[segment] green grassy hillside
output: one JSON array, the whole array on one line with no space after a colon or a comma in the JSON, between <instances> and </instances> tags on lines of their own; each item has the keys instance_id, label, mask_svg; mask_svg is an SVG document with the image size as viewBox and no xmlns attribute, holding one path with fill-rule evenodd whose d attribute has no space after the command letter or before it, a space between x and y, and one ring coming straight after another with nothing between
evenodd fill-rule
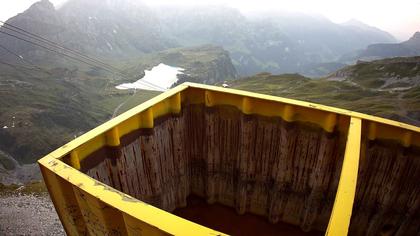
<instances>
[{"instance_id":1,"label":"green grassy hillside","mask_svg":"<svg viewBox=\"0 0 420 236\"><path fill-rule=\"evenodd\" d=\"M265 73L231 82L230 86L234 88L312 102L348 109L392 119L420 126L420 57L412 58L399 58L376 61L368 63L366 62L345 68L335 73L329 77L317 80L312 80L295 74L273 75Z\"/></svg>"},{"instance_id":2,"label":"green grassy hillside","mask_svg":"<svg viewBox=\"0 0 420 236\"><path fill-rule=\"evenodd\" d=\"M139 79L144 75L143 70L152 68L162 62L171 65L185 68L185 74L181 76L180 81L192 81L200 83L212 83L236 78L236 72L226 51L219 47L208 46L189 48L180 48L144 55L138 58L124 61L106 61L114 66L122 69L127 76L120 76L112 74L97 67L92 67L70 61L66 63L47 64L39 65L43 69L37 70L22 63L15 63L15 66L0 64L0 150L16 159L20 163L32 163L55 148L91 129L109 119L151 98L160 93L153 91L142 91L120 90L115 89L116 85L126 82L133 82ZM11 168L9 163L5 163L6 158L0 158L0 162Z\"/></svg>"},{"instance_id":3,"label":"green grassy hillside","mask_svg":"<svg viewBox=\"0 0 420 236\"><path fill-rule=\"evenodd\" d=\"M4 65L0 69L2 71L0 91L1 96L0 103L0 150L6 152L22 163L30 163L48 152L106 120L111 118L115 108L133 95L128 91L115 90L116 81L108 75L100 73L96 76L92 76L86 71L80 69L71 71L67 69L50 69L50 75L43 73L26 70L20 67L14 69ZM146 91L140 91L130 100L136 100L136 103L140 103L157 94L156 92Z\"/></svg>"}]
</instances>

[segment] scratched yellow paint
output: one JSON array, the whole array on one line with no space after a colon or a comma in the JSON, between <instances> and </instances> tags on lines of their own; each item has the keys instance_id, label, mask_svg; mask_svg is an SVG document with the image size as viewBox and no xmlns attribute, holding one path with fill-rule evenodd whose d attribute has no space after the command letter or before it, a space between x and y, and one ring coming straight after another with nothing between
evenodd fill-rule
<instances>
[{"instance_id":1,"label":"scratched yellow paint","mask_svg":"<svg viewBox=\"0 0 420 236\"><path fill-rule=\"evenodd\" d=\"M117 235L123 235L127 234L127 230L134 232L136 228L150 233L145 235L209 235L226 235L224 234L181 218L148 204L144 203L99 182L58 160L50 155L39 160L39 162L49 191L53 198L58 200L54 201L56 209L64 221L64 226L68 235L79 235L78 230L69 220L74 218L71 212L66 211L66 206L71 205L78 205L79 209L76 209L76 213L87 222L92 224L86 227L89 233L95 235L111 234L113 232ZM65 199L57 189L62 189L60 181L50 182L51 175L56 175L67 183L71 184L75 190L71 188L66 188L67 194ZM70 198L73 202L65 202ZM95 222L100 225L91 225ZM130 226L128 230L126 225Z\"/></svg>"},{"instance_id":2,"label":"scratched yellow paint","mask_svg":"<svg viewBox=\"0 0 420 236\"><path fill-rule=\"evenodd\" d=\"M191 83L184 83L149 100L88 132L54 151L38 161L53 202L68 235L103 234L118 232L122 234L137 235L141 232L147 235L222 235L224 234L186 220L144 203L99 182L80 172L80 161L93 152L104 146L118 146L122 136L140 128L154 128L154 119L169 114L177 114L181 112L183 104L204 104L209 107L220 105L228 105L235 106L245 114L254 114L279 117L288 122L298 121L315 123L330 133L336 129L348 133L348 137L342 171L334 205L327 231L327 235L346 235L348 230L354 198L357 177L361 136L371 139L390 139L398 141L405 147L412 145L420 146L420 128L390 120L342 109L306 102L237 90ZM62 157L70 155L70 166L61 161ZM100 226L85 225L93 219ZM350 127L346 127L350 121Z\"/></svg>"}]
</instances>

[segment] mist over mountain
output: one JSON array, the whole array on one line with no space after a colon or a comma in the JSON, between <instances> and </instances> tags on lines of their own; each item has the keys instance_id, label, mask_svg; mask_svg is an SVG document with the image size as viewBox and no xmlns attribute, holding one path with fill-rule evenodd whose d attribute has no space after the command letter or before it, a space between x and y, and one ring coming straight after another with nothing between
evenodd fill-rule
<instances>
[{"instance_id":1,"label":"mist over mountain","mask_svg":"<svg viewBox=\"0 0 420 236\"><path fill-rule=\"evenodd\" d=\"M23 13L12 18L7 22L74 49L103 58L129 58L170 48L211 44L223 47L229 52L236 69L240 75L249 75L264 71L275 73L292 73L296 72L310 75L314 71L318 71L319 64L337 61L343 55L375 43L392 43L397 41L390 34L360 22L352 21L345 24L336 24L321 16L296 13L276 12L257 15L245 15L236 9L222 6L168 7L149 7L136 1L124 0L70 0L57 10L48 0L41 0ZM0 38L0 44L5 46L21 55L42 63L56 63L61 60L34 46L2 34ZM3 28L2 31L11 32Z\"/></svg>"},{"instance_id":2,"label":"mist over mountain","mask_svg":"<svg viewBox=\"0 0 420 236\"><path fill-rule=\"evenodd\" d=\"M305 73L312 69L313 65L337 60L340 56L374 43L396 42L395 38L388 33L360 23L360 25L348 24L342 25L334 23L324 17L294 13L277 12L257 15L245 16L236 9L218 6L204 7L176 8L161 8L157 10L163 31L173 39L182 45L195 45L205 43L210 43L222 46L230 52L235 66L241 75L248 75L264 71L276 73L290 73L294 72Z\"/></svg>"}]
</instances>

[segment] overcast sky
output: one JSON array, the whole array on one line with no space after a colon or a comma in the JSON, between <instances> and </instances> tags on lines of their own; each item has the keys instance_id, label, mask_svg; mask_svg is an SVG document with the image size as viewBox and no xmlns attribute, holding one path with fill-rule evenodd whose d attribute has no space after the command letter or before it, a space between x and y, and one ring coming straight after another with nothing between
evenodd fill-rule
<instances>
[{"instance_id":1,"label":"overcast sky","mask_svg":"<svg viewBox=\"0 0 420 236\"><path fill-rule=\"evenodd\" d=\"M174 3L182 5L203 4L220 4L234 7L244 12L254 11L277 10L281 10L321 14L337 23L341 23L353 18L373 26L380 28L389 32L400 40L406 40L415 32L420 30L420 0L346 0L342 1L336 0L200 0L143 0L146 4L156 5L169 3L173 5ZM33 3L38 0L1 0L2 4L0 11L0 20L5 20L25 10ZM67 0L49 0L58 6Z\"/></svg>"}]
</instances>

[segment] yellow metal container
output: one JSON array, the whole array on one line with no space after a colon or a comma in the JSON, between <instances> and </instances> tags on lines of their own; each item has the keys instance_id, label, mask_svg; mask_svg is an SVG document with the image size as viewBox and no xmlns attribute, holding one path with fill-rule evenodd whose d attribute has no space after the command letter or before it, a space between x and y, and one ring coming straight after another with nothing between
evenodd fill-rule
<instances>
[{"instance_id":1,"label":"yellow metal container","mask_svg":"<svg viewBox=\"0 0 420 236\"><path fill-rule=\"evenodd\" d=\"M262 216L274 224L281 221L296 225L306 231L314 230L329 235L365 234L372 235L383 233L402 235L418 232L420 152L420 128L381 118L346 110L306 102L218 87L189 83L184 83L134 108L88 132L49 154L38 161L52 200L67 234L76 235L218 235L225 234L169 213L188 204L186 198L192 194L205 198L210 205L216 203L236 209L237 214L251 213Z\"/></svg>"}]
</instances>

